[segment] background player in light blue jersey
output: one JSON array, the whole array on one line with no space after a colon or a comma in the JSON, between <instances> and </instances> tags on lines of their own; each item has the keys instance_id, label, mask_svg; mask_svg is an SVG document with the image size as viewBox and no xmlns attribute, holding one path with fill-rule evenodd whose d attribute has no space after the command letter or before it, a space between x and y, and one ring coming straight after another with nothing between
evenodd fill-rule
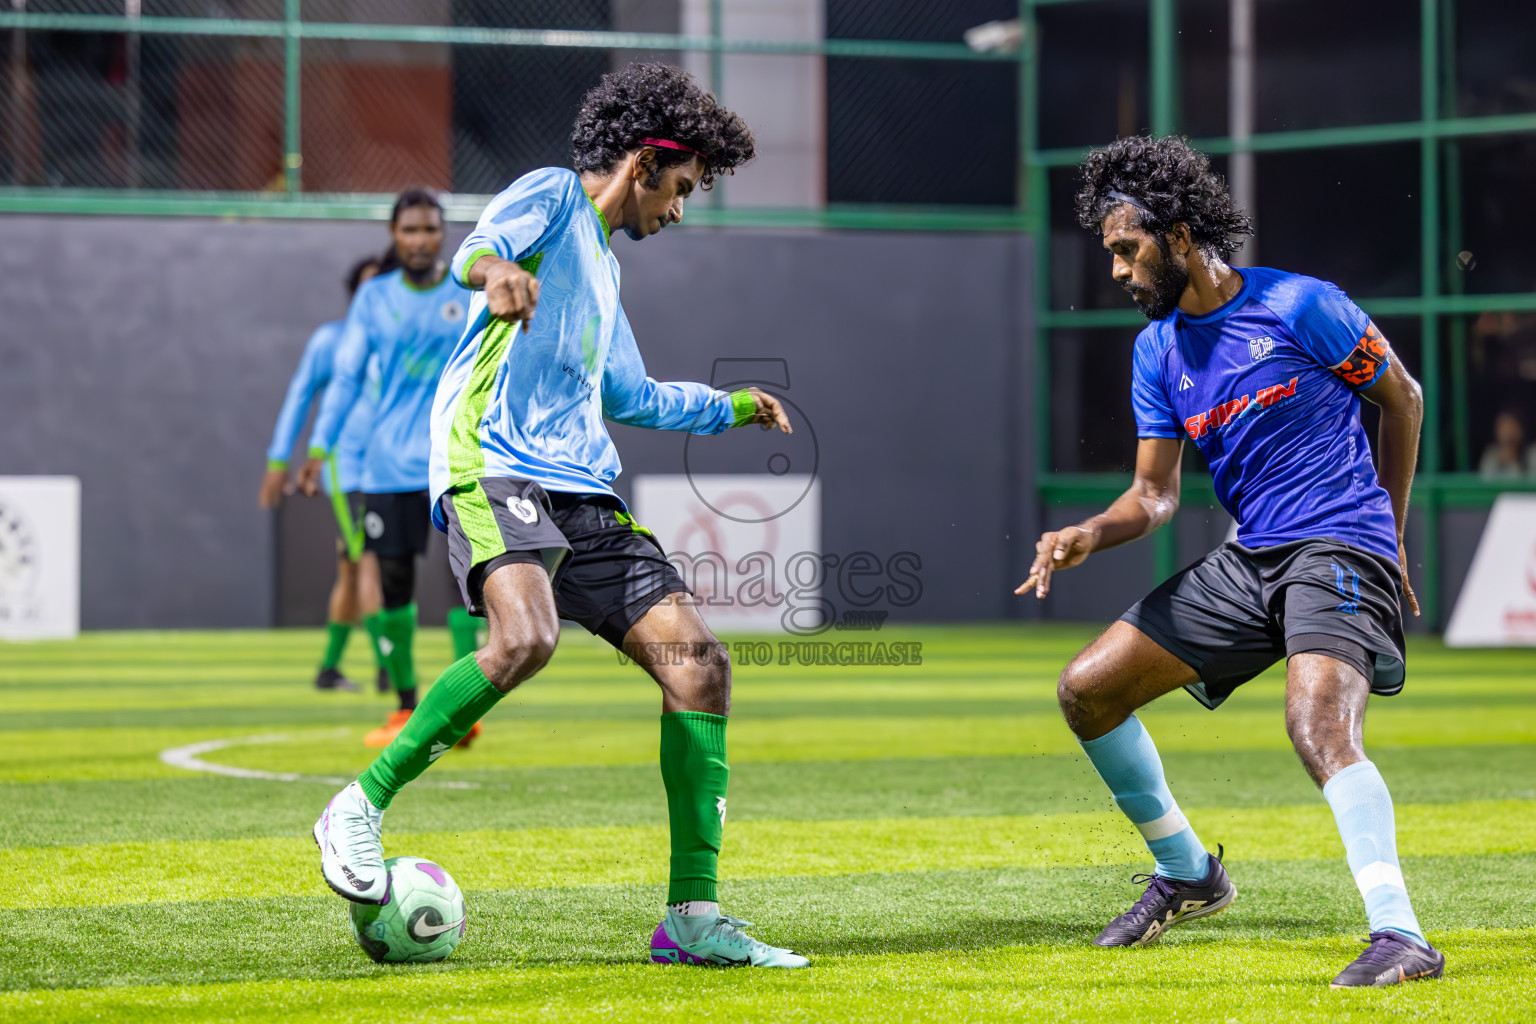
<instances>
[{"instance_id":1,"label":"background player in light blue jersey","mask_svg":"<svg viewBox=\"0 0 1536 1024\"><path fill-rule=\"evenodd\" d=\"M1397 694L1405 681L1400 600L1416 611L1402 541L1422 419L1421 391L1367 316L1331 283L1274 270L1226 265L1251 227L1205 159L1176 137L1123 139L1087 157L1078 216L1112 255L1112 274L1151 322L1136 340L1132 395L1139 440L1133 486L1106 511L1078 525L1042 535L1030 576L1018 590L1046 596L1053 572L1080 564L1089 554L1143 537L1169 521L1178 507L1182 445L1189 439L1206 456L1218 498L1239 523L1238 537L1162 584L1078 655L1061 675L1057 694L1067 722L1122 809L1141 833L1157 863L1142 898L1094 939L1099 946L1147 946L1169 927L1223 910L1237 894L1219 856L1208 855L1170 793L1154 743L1133 712L1180 686L1210 709L1277 660L1286 659L1286 726L1294 748L1332 810L1372 928L1368 948L1333 980L1334 988L1390 984L1442 974L1445 958L1430 946L1414 914L1399 865L1392 802L1384 781L1363 749L1363 722L1369 696ZM1379 476L1359 417L1361 396L1380 406Z\"/></svg>"},{"instance_id":2,"label":"background player in light blue jersey","mask_svg":"<svg viewBox=\"0 0 1536 1024\"><path fill-rule=\"evenodd\" d=\"M377 363L381 385L362 469L364 562L377 568L382 609L370 622L401 705L383 726L364 737L369 746L385 746L399 730L417 704L414 660L416 559L426 552L430 516L427 493L429 422L432 400L443 365L463 331L470 292L450 277L440 257L444 228L441 205L433 193L414 188L399 195L391 215L391 235L399 269L378 276L359 288L343 327L334 371L315 422L309 458L300 475L300 483L309 494L316 491L326 458L338 447L347 418L361 397L370 360ZM450 619L458 656L474 650L474 621L462 613Z\"/></svg>"},{"instance_id":3,"label":"background player in light blue jersey","mask_svg":"<svg viewBox=\"0 0 1536 1024\"><path fill-rule=\"evenodd\" d=\"M717 861L726 811L726 730L731 681L727 651L704 624L680 577L648 532L637 526L610 486L621 468L603 421L710 434L748 423L791 429L777 401L756 390L727 393L696 383L658 382L647 375L619 300L619 265L608 244L614 229L640 240L681 219L687 196L754 155L749 129L677 67L639 63L610 74L586 96L572 136L576 172L550 168L524 175L493 201L454 259L454 273L476 290L468 331L444 373L433 411L432 483L435 520L448 531L451 559L468 607L489 618L490 641L443 673L399 736L361 777L334 798L315 827L325 879L352 901L379 903L389 898L379 835L382 813L394 796L508 692L542 668L558 643L558 618L573 619L633 657L662 688L660 758L671 823L671 877L664 919L651 938L651 957L658 962L803 967L805 958L749 938L745 922L720 913L716 888Z\"/></svg>"},{"instance_id":4,"label":"background player in light blue jersey","mask_svg":"<svg viewBox=\"0 0 1536 1024\"><path fill-rule=\"evenodd\" d=\"M327 646L314 684L320 689L357 690L357 685L340 673L339 664L351 631L361 617L360 587L375 595L379 589L376 571L365 576L358 571L362 547L362 464L378 391L376 362L372 364L361 397L347 417L334 453L325 466L320 480L332 504L338 527L337 576L328 601ZM313 401L329 383L344 321L338 320L321 325L311 336L287 390L267 454L267 470L258 496L263 508L276 508L293 487L289 476L289 459ZM363 284L383 269L384 261L377 257L367 257L355 264L346 278L349 300ZM381 660L378 669L380 686L388 686L387 674ZM369 604L378 605L377 596Z\"/></svg>"}]
</instances>

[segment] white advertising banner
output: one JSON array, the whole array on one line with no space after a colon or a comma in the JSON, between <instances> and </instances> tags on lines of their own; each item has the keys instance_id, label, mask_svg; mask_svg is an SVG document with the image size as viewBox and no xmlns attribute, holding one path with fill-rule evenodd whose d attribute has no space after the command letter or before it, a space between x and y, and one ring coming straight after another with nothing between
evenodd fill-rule
<instances>
[{"instance_id":1,"label":"white advertising banner","mask_svg":"<svg viewBox=\"0 0 1536 1024\"><path fill-rule=\"evenodd\" d=\"M26 476L0 476L0 639L72 639L77 635L79 620L80 514L80 480L75 477Z\"/></svg>"},{"instance_id":2,"label":"white advertising banner","mask_svg":"<svg viewBox=\"0 0 1536 1024\"><path fill-rule=\"evenodd\" d=\"M1536 494L1508 494L1497 497L1448 625L1444 640L1451 647L1512 646L1536 646Z\"/></svg>"},{"instance_id":3,"label":"white advertising banner","mask_svg":"<svg viewBox=\"0 0 1536 1024\"><path fill-rule=\"evenodd\" d=\"M819 596L824 574L820 561L820 482L810 474L730 474L642 475L635 479L634 510L637 523L651 531L701 602L700 611L715 632L809 632L826 621Z\"/></svg>"}]
</instances>

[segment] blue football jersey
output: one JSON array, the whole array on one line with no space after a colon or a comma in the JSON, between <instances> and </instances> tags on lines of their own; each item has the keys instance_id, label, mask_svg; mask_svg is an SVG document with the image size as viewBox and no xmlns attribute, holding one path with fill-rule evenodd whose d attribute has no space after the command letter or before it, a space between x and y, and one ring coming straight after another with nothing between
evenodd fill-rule
<instances>
[{"instance_id":1,"label":"blue football jersey","mask_svg":"<svg viewBox=\"0 0 1536 1024\"><path fill-rule=\"evenodd\" d=\"M527 326L491 318L483 290L473 292L467 330L443 372L432 414L431 493L437 525L444 526L438 500L448 490L488 476L528 479L553 492L609 494L622 465L604 424L605 419L634 426L715 434L750 420L756 404L746 392L727 393L697 382L662 382L649 377L620 301L620 264L609 248L608 226L573 171L547 167L521 176L489 204L453 259L453 275L461 280L478 257L488 253L518 262L541 282L537 310Z\"/></svg>"},{"instance_id":2,"label":"blue football jersey","mask_svg":"<svg viewBox=\"0 0 1536 1024\"><path fill-rule=\"evenodd\" d=\"M331 321L317 328L307 344L299 365L290 381L268 451L269 465L286 465L314 397L323 393L331 378L335 354L342 336L343 321ZM363 462L379 390L377 359L371 359L368 364L366 381L359 398L348 415L334 450L336 487L345 493L361 489ZM328 494L333 488L331 473L322 474L322 485Z\"/></svg>"},{"instance_id":3,"label":"blue football jersey","mask_svg":"<svg viewBox=\"0 0 1536 1024\"><path fill-rule=\"evenodd\" d=\"M1331 538L1397 560L1397 533L1389 496L1378 481L1360 414L1359 392L1373 385L1387 367L1387 347L1369 318L1332 283L1271 269L1243 268L1240 293L1211 314L1192 318L1181 311L1147 326L1136 339L1133 366L1133 406L1140 438L1188 438L1207 457L1218 501L1238 522L1238 542L1254 549L1306 538Z\"/></svg>"},{"instance_id":4,"label":"blue football jersey","mask_svg":"<svg viewBox=\"0 0 1536 1024\"><path fill-rule=\"evenodd\" d=\"M471 293L446 273L440 284L428 289L417 289L397 270L366 281L356 294L343 327L332 375L315 422L311 444L312 455L336 451L344 421L363 389L370 361L377 360L379 387L376 407L363 461L362 490L371 494L427 490L431 407L441 371L463 332Z\"/></svg>"}]
</instances>

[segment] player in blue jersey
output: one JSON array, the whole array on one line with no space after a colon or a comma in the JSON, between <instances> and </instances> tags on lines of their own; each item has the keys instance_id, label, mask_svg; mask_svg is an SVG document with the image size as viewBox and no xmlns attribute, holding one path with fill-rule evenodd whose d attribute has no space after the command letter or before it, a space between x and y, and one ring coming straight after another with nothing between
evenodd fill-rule
<instances>
[{"instance_id":1,"label":"player in blue jersey","mask_svg":"<svg viewBox=\"0 0 1536 1024\"><path fill-rule=\"evenodd\" d=\"M1107 511L1078 525L1042 535L1030 575L1017 592L1046 597L1053 573L1079 564L1092 553L1138 539L1169 522L1179 503L1181 448L1189 440L1206 456L1219 501L1238 522L1238 537L1160 585L1077 656L1061 674L1057 693L1064 717L1119 805L1142 834L1157 863L1141 899L1093 940L1103 947L1154 943L1168 927L1221 911L1236 895L1219 856L1208 855L1168 790L1157 750L1134 711L1181 686L1207 708L1216 708L1234 689L1282 658L1286 659L1286 726L1295 750L1332 810L1372 927L1369 946L1333 980L1334 987L1389 984L1442 974L1445 958L1430 946L1413 912L1399 866L1391 797L1362 744L1368 696L1398 694L1404 683L1401 601L1417 614L1402 541L1422 415L1421 391L1368 317L1331 283L1279 271L1226 265L1251 227L1205 159L1179 138L1126 138L1088 155L1077 205L1081 225L1101 235L1116 279L1150 321L1135 341L1132 396L1139 440L1133 485ZM1359 416L1361 396L1381 408L1377 473Z\"/></svg>"},{"instance_id":2,"label":"player in blue jersey","mask_svg":"<svg viewBox=\"0 0 1536 1024\"><path fill-rule=\"evenodd\" d=\"M433 412L432 485L435 521L448 532L450 551L467 606L490 620L487 647L453 665L439 678L399 737L362 776L333 799L314 829L326 882L350 900L379 903L389 898L378 828L390 800L508 692L538 671L555 651L559 617L576 621L634 658L662 689L660 758L671 823L671 878L663 920L652 935L650 954L655 962L800 967L806 958L748 937L747 922L720 913L716 889L717 860L726 812L726 730L731 681L727 651L704 624L679 575L650 535L635 523L611 487L621 465L602 421L707 434L750 423L790 429L779 402L755 389L726 394L699 383L660 382L648 377L619 300L619 265L608 244L614 230L641 240L680 220L687 196L753 156L751 132L680 69L639 63L608 75L585 98L572 136L576 171L550 168L526 174L493 200L453 261L454 274L476 291L465 336L444 373Z\"/></svg>"},{"instance_id":3,"label":"player in blue jersey","mask_svg":"<svg viewBox=\"0 0 1536 1024\"><path fill-rule=\"evenodd\" d=\"M363 455L373 416L373 402L377 394L377 373L373 373L364 389L364 396L348 416L335 451L320 479L331 501L338 525L337 576L328 601L327 645L314 685L319 689L356 691L357 685L340 673L339 664L350 634L360 617L359 587L377 592L377 576L360 580L359 566L362 544L361 475ZM329 382L343 324L340 320L321 325L311 336L287 390L267 454L267 470L258 495L262 508L276 508L293 489L289 474L289 458L312 403ZM383 261L377 257L366 257L353 266L346 280L350 300L361 285L379 272ZM387 686L387 675L381 661L378 670L380 682Z\"/></svg>"},{"instance_id":4,"label":"player in blue jersey","mask_svg":"<svg viewBox=\"0 0 1536 1024\"><path fill-rule=\"evenodd\" d=\"M400 730L417 704L414 660L416 559L425 553L430 519L427 491L430 410L442 368L463 330L470 292L451 277L440 256L444 232L442 209L434 194L414 188L399 195L391 215L390 230L399 269L378 276L358 289L342 329L334 371L314 424L309 457L299 476L305 493L315 493L327 459L338 446L346 422L361 397L370 360L378 363L379 393L362 468L364 565L377 571L382 606L376 619L377 642L399 700L399 708L382 727L364 737L369 746L386 746ZM467 631L450 622L458 655L474 650L473 621Z\"/></svg>"}]
</instances>

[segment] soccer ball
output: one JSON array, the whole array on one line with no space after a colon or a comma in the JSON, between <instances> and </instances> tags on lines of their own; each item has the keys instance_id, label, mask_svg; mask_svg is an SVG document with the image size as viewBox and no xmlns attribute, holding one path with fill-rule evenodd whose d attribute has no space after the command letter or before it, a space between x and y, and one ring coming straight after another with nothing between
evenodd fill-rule
<instances>
[{"instance_id":1,"label":"soccer ball","mask_svg":"<svg viewBox=\"0 0 1536 1024\"><path fill-rule=\"evenodd\" d=\"M372 959L379 962L435 962L445 959L463 938L467 923L464 897L456 883L439 865L424 859L406 856L387 859L384 866L390 877L387 903L380 905L355 903L351 905L350 924L353 937Z\"/></svg>"}]
</instances>

